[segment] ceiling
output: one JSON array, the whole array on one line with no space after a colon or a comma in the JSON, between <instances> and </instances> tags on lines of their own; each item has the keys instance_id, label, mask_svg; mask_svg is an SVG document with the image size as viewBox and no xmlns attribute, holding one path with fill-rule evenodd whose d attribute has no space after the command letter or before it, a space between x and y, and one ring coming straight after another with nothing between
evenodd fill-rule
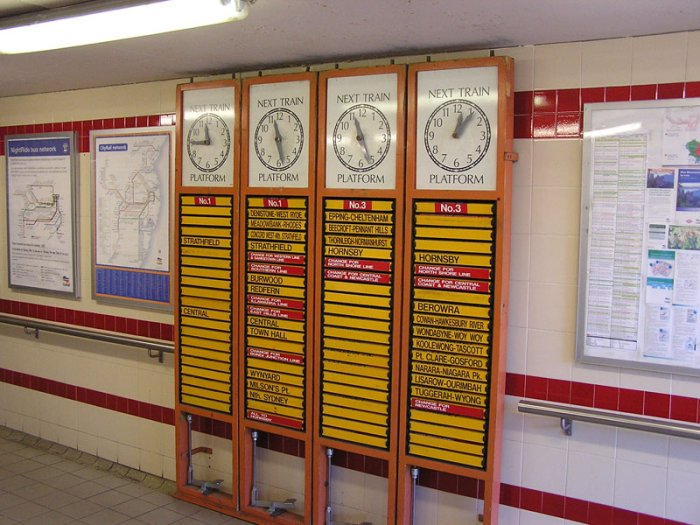
<instances>
[{"instance_id":1,"label":"ceiling","mask_svg":"<svg viewBox=\"0 0 700 525\"><path fill-rule=\"evenodd\" d=\"M243 71L383 56L409 55L440 51L499 48L521 45L580 41L676 32L700 29L700 4L696 0L293 0L255 0L246 21L92 46L22 55L0 55L0 97L196 76L211 73ZM0 0L0 23L4 17L80 3L74 0Z\"/></svg>"}]
</instances>

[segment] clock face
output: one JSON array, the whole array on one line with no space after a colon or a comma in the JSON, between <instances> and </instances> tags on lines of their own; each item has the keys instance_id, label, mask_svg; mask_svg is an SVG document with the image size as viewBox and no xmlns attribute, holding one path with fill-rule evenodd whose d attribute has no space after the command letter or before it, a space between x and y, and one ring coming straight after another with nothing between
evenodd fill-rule
<instances>
[{"instance_id":1,"label":"clock face","mask_svg":"<svg viewBox=\"0 0 700 525\"><path fill-rule=\"evenodd\" d=\"M398 73L390 72L346 75L331 72L327 79L325 105L325 187L343 189L396 189L397 171L397 138L399 102Z\"/></svg>"},{"instance_id":2,"label":"clock face","mask_svg":"<svg viewBox=\"0 0 700 525\"><path fill-rule=\"evenodd\" d=\"M233 187L234 183L235 149L234 150L235 86L231 85L220 87L200 87L195 85L182 91L182 149L181 186L216 187Z\"/></svg>"},{"instance_id":3,"label":"clock face","mask_svg":"<svg viewBox=\"0 0 700 525\"><path fill-rule=\"evenodd\" d=\"M247 89L247 120L243 126L247 127L248 153L248 187L309 188L310 144L314 143L309 134L316 129L311 127L312 85L309 79L273 79L248 79L244 82Z\"/></svg>"},{"instance_id":4,"label":"clock face","mask_svg":"<svg viewBox=\"0 0 700 525\"><path fill-rule=\"evenodd\" d=\"M417 71L415 119L416 169L415 178L417 190L497 190L497 160L499 91L497 66L439 68Z\"/></svg>"},{"instance_id":5,"label":"clock face","mask_svg":"<svg viewBox=\"0 0 700 525\"><path fill-rule=\"evenodd\" d=\"M375 106L368 104L357 104L345 110L337 121L333 133L333 149L339 161L347 168L359 172L365 172L373 170L384 160L391 146L391 127L385 115Z\"/></svg>"},{"instance_id":6,"label":"clock face","mask_svg":"<svg viewBox=\"0 0 700 525\"><path fill-rule=\"evenodd\" d=\"M231 140L229 128L223 119L214 113L205 113L200 116L192 123L187 136L187 153L193 165L203 172L213 172L219 169L226 161L230 152Z\"/></svg>"},{"instance_id":7,"label":"clock face","mask_svg":"<svg viewBox=\"0 0 700 525\"><path fill-rule=\"evenodd\" d=\"M489 120L483 110L475 103L465 99L456 99L439 105L431 114L424 129L424 145L432 161L444 170L452 172L461 172L471 169L483 160L489 148L491 139L491 132Z\"/></svg>"},{"instance_id":8,"label":"clock face","mask_svg":"<svg viewBox=\"0 0 700 525\"><path fill-rule=\"evenodd\" d=\"M254 145L256 154L261 163L271 170L287 170L299 159L304 147L304 129L299 117L293 112L286 108L279 108L268 111L259 121L254 133Z\"/></svg>"}]
</instances>

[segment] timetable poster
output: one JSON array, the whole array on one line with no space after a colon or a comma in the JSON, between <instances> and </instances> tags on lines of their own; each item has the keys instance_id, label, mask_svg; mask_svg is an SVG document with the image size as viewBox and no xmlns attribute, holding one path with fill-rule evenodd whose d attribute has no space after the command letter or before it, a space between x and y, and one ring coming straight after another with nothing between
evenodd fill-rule
<instances>
[{"instance_id":1,"label":"timetable poster","mask_svg":"<svg viewBox=\"0 0 700 525\"><path fill-rule=\"evenodd\" d=\"M584 334L579 333L579 345L584 344L585 356L618 360L651 365L669 365L700 373L700 322L697 317L700 306L700 106L671 106L606 110L604 105L591 115L593 129L588 134L590 188L583 208L587 213L585 313ZM605 133L612 128L628 125L632 123L629 131Z\"/></svg>"}]
</instances>

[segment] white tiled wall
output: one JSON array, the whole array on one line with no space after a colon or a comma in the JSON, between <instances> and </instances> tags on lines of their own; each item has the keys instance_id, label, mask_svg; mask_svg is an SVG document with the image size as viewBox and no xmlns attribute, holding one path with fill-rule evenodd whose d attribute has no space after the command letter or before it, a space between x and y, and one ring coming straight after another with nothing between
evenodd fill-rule
<instances>
[{"instance_id":1,"label":"white tiled wall","mask_svg":"<svg viewBox=\"0 0 700 525\"><path fill-rule=\"evenodd\" d=\"M513 185L513 241L507 370L512 373L689 396L700 397L700 379L574 363L579 222L581 144L579 140L520 140L514 141L521 160L515 165ZM502 476L505 483L641 512L693 524L700 524L700 443L576 423L573 437L563 436L555 419L517 414L517 399L507 398ZM510 55L516 59L515 82L517 91L596 87L700 80L700 32L496 50L496 55ZM174 433L171 427L0 383L0 423L174 478ZM174 399L172 362L157 364L140 351L78 342L43 334L37 342L14 328L0 327L0 366L171 408ZM175 112L175 81L150 84L0 99L0 125L58 121ZM6 244L0 244L0 297L131 317L140 316L159 322L172 322L169 314L135 311L95 303L89 297L90 254L89 219L89 157L81 154L81 272L85 296L78 302L19 293L7 289ZM335 498L343 519L381 521L385 480L337 468ZM475 524L475 501L422 488L418 490L417 511L420 525ZM197 434L195 446L213 446L214 457L196 456L196 477L230 479L232 459L225 441ZM303 464L299 459L266 451L260 459L267 487L288 498L289 487L270 482L275 472L298 480ZM562 525L566 520L502 506L499 523L506 525ZM0 231L6 231L4 211L0 213ZM0 164L0 183L4 184L4 162Z\"/></svg>"}]
</instances>

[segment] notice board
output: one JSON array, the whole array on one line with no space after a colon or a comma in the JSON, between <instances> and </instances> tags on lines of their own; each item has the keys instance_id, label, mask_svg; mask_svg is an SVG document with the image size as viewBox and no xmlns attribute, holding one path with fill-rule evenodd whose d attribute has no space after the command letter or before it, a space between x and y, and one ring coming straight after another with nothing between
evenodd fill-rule
<instances>
[{"instance_id":1,"label":"notice board","mask_svg":"<svg viewBox=\"0 0 700 525\"><path fill-rule=\"evenodd\" d=\"M700 100L677 100L588 104L584 109L584 120L577 346L577 358L583 362L700 375L700 209Z\"/></svg>"}]
</instances>

